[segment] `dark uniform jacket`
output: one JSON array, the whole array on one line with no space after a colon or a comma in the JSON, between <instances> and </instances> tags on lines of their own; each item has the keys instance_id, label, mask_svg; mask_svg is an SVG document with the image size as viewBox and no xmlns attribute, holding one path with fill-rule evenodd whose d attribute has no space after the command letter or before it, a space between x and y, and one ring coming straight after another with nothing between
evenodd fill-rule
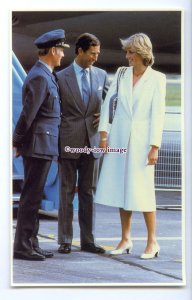
<instances>
[{"instance_id":1,"label":"dark uniform jacket","mask_svg":"<svg viewBox=\"0 0 192 300\"><path fill-rule=\"evenodd\" d=\"M54 76L51 72L45 65L38 61L32 68L28 74L24 83L22 94L23 108L19 119L16 125L13 137L13 146L17 147L22 156L43 158L47 159L51 159L56 156L58 156L58 142L60 119L60 101L57 83Z\"/></svg>"},{"instance_id":2,"label":"dark uniform jacket","mask_svg":"<svg viewBox=\"0 0 192 300\"><path fill-rule=\"evenodd\" d=\"M82 154L76 153L67 152L65 147L68 146L72 148L84 148L88 144L92 148L99 146L99 135L97 129L94 128L93 123L95 113L99 113L101 108L102 103L109 85L107 74L104 70L96 67L91 67L90 70L91 95L89 101L87 109L83 102L77 81L76 76L73 65L72 63L70 66L63 70L57 73L59 87L60 89L62 104L62 112L60 132L60 154L61 158L77 158ZM93 155L96 158L101 155L97 152L93 153Z\"/></svg>"}]
</instances>

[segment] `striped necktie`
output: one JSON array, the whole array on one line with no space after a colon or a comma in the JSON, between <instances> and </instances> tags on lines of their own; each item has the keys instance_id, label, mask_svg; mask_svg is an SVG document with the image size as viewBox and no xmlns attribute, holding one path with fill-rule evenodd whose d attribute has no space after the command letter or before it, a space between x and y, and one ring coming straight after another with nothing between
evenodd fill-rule
<instances>
[{"instance_id":1,"label":"striped necktie","mask_svg":"<svg viewBox=\"0 0 192 300\"><path fill-rule=\"evenodd\" d=\"M88 80L87 75L88 77L88 71L85 69L84 69L80 72L82 72L81 83L82 81L82 95L83 101L86 107L87 107L89 101L90 95L90 89Z\"/></svg>"}]
</instances>

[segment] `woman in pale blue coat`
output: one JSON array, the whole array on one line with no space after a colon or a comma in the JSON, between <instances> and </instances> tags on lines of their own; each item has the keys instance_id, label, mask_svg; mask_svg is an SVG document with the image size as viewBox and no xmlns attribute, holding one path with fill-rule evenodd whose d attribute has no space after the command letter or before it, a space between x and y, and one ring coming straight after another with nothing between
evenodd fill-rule
<instances>
[{"instance_id":1,"label":"woman in pale blue coat","mask_svg":"<svg viewBox=\"0 0 192 300\"><path fill-rule=\"evenodd\" d=\"M117 207L120 209L120 214L122 230L122 237L120 242L115 249L110 252L112 254L121 254L125 252L130 253L133 246L130 233L131 225L132 211L139 211L143 212L148 234L147 244L140 258L146 259L153 258L159 254L160 248L156 239L156 205L154 183L154 167L158 158L158 152L161 142L163 127L165 102L166 80L165 75L150 68L154 61L151 42L148 36L142 33L138 33L124 40L121 40L122 46L125 51L129 66L120 80L117 106L114 118L111 127L109 124L109 105L110 99L116 90L119 68L116 73L107 95L101 111L100 121L98 129L100 133L100 147L107 149L108 145L111 148L121 148L126 149L126 153L122 154L116 153L105 153L95 198L95 202L101 204Z\"/></svg>"}]
</instances>

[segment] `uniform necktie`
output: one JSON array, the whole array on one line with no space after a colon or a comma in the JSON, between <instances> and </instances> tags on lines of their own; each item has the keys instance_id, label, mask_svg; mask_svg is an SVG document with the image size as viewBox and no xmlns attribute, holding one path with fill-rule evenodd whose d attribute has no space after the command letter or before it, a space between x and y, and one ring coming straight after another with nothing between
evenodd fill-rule
<instances>
[{"instance_id":1,"label":"uniform necktie","mask_svg":"<svg viewBox=\"0 0 192 300\"><path fill-rule=\"evenodd\" d=\"M82 86L82 95L83 101L86 107L87 107L89 101L90 95L90 89L88 80L87 75L88 71L85 69L84 69L80 72L82 72L82 78L81 76Z\"/></svg>"},{"instance_id":2,"label":"uniform necktie","mask_svg":"<svg viewBox=\"0 0 192 300\"><path fill-rule=\"evenodd\" d=\"M56 82L58 82L58 79L56 74L54 70L52 73Z\"/></svg>"}]
</instances>

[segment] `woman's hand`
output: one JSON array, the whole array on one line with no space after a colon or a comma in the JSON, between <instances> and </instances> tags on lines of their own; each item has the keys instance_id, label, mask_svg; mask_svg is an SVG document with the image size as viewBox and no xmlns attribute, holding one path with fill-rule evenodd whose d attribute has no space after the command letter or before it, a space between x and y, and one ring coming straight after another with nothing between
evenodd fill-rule
<instances>
[{"instance_id":1,"label":"woman's hand","mask_svg":"<svg viewBox=\"0 0 192 300\"><path fill-rule=\"evenodd\" d=\"M154 146L151 146L151 148L148 154L148 164L146 165L155 165L157 163L158 157L158 147Z\"/></svg>"},{"instance_id":2,"label":"woman's hand","mask_svg":"<svg viewBox=\"0 0 192 300\"><path fill-rule=\"evenodd\" d=\"M99 148L105 149L105 153L107 151L108 143L108 141L106 137L104 140L100 139Z\"/></svg>"},{"instance_id":3,"label":"woman's hand","mask_svg":"<svg viewBox=\"0 0 192 300\"><path fill-rule=\"evenodd\" d=\"M108 143L108 136L107 132L103 131L101 131L100 134L100 139L99 148L105 149L105 153L107 151Z\"/></svg>"}]
</instances>

